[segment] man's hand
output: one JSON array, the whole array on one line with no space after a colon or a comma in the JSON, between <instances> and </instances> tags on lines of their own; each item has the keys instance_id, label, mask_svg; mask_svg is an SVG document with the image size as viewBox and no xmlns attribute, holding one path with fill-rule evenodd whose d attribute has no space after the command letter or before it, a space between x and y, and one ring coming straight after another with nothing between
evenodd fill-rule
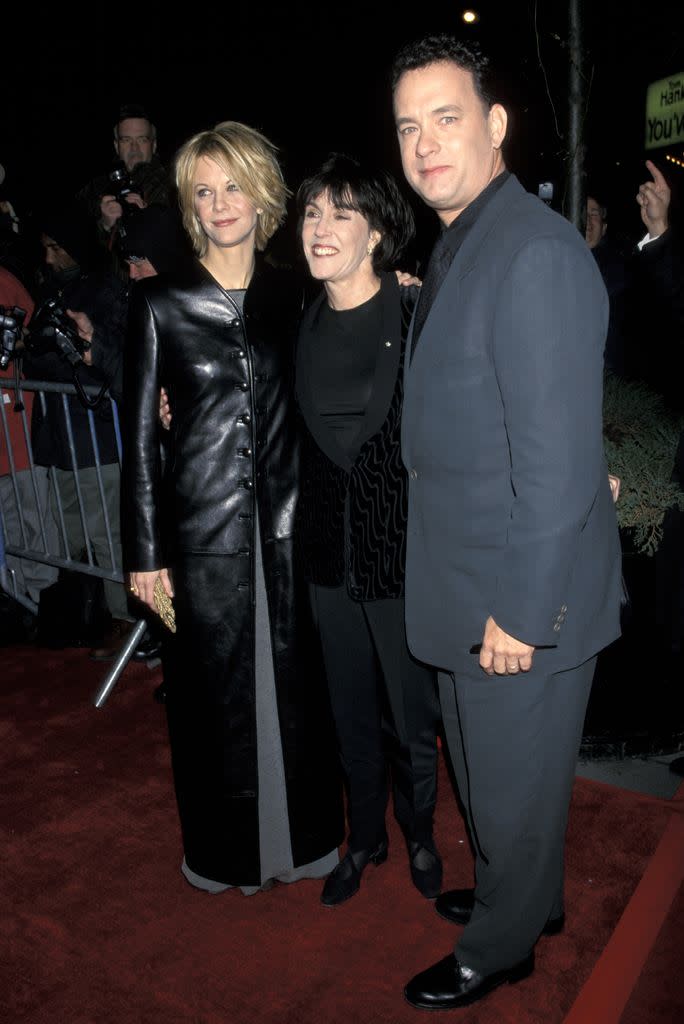
<instances>
[{"instance_id":1,"label":"man's hand","mask_svg":"<svg viewBox=\"0 0 684 1024\"><path fill-rule=\"evenodd\" d=\"M160 390L159 405L159 416L163 428L169 431L172 417L168 395L163 386Z\"/></svg>"},{"instance_id":2,"label":"man's hand","mask_svg":"<svg viewBox=\"0 0 684 1024\"><path fill-rule=\"evenodd\" d=\"M66 313L75 323L79 337L89 346L91 345L94 332L94 327L87 314L81 311L74 311L67 308ZM83 360L86 365L92 365L92 353L89 347L82 355Z\"/></svg>"},{"instance_id":3,"label":"man's hand","mask_svg":"<svg viewBox=\"0 0 684 1024\"><path fill-rule=\"evenodd\" d=\"M103 195L100 201L100 211L102 224L106 231L110 231L123 214L122 206L113 195Z\"/></svg>"},{"instance_id":4,"label":"man's hand","mask_svg":"<svg viewBox=\"0 0 684 1024\"><path fill-rule=\"evenodd\" d=\"M499 674L516 674L521 671L527 672L531 667L535 647L523 643L503 631L490 616L487 620L480 652L479 664L488 675Z\"/></svg>"},{"instance_id":5,"label":"man's hand","mask_svg":"<svg viewBox=\"0 0 684 1024\"><path fill-rule=\"evenodd\" d=\"M621 482L620 478L612 474L608 474L609 485L614 503L618 501L620 490Z\"/></svg>"},{"instance_id":6,"label":"man's hand","mask_svg":"<svg viewBox=\"0 0 684 1024\"><path fill-rule=\"evenodd\" d=\"M645 182L640 186L636 199L640 207L642 221L646 227L651 238L655 238L663 234L668 229L668 211L670 203L671 191L663 175L652 161L646 160L646 166L652 177L652 181Z\"/></svg>"},{"instance_id":7,"label":"man's hand","mask_svg":"<svg viewBox=\"0 0 684 1024\"><path fill-rule=\"evenodd\" d=\"M134 205L141 209L145 209L147 205L143 199L141 195L133 192L129 192L124 197L126 202L131 205Z\"/></svg>"}]
</instances>

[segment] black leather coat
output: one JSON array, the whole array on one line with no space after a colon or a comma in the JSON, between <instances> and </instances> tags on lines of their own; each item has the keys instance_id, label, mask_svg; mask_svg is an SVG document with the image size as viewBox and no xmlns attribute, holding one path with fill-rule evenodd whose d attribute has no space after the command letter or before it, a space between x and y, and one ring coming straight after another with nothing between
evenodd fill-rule
<instances>
[{"instance_id":1,"label":"black leather coat","mask_svg":"<svg viewBox=\"0 0 684 1024\"><path fill-rule=\"evenodd\" d=\"M297 565L310 582L325 586L338 586L344 582L352 599L364 601L400 597L404 591L408 482L400 451L400 423L403 393L403 366L406 341L417 289L400 288L394 273L381 276L382 332L378 339L377 360L372 392L361 427L359 451L353 460L338 445L336 437L316 411L310 376L311 354L316 344L316 321L324 293L310 306L300 329L296 360L296 394L305 425L302 445L301 492L297 510L295 536Z\"/></svg>"},{"instance_id":2,"label":"black leather coat","mask_svg":"<svg viewBox=\"0 0 684 1024\"><path fill-rule=\"evenodd\" d=\"M334 745L330 735L324 678L303 584L292 572L292 537L296 495L298 449L292 388L293 346L302 298L290 275L259 263L245 296L243 316L201 264L195 262L177 279L149 279L133 287L124 374L124 448L122 521L125 566L131 570L152 570L168 564L175 573L178 630L167 703L175 778L187 862L194 871L215 880L242 885L259 883L258 789L255 676L255 635L255 531L259 528L267 594L276 688L295 867L318 858L342 841L342 817ZM159 451L158 398L160 384L168 390L172 412L168 465L162 490Z\"/></svg>"}]
</instances>

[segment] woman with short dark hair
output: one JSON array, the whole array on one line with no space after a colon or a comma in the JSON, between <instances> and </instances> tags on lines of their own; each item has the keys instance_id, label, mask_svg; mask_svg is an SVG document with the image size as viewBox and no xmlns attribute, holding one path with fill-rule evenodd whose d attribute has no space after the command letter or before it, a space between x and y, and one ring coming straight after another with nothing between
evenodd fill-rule
<instances>
[{"instance_id":1,"label":"woman with short dark hair","mask_svg":"<svg viewBox=\"0 0 684 1024\"><path fill-rule=\"evenodd\" d=\"M392 269L413 233L412 212L389 174L368 170L349 157L334 155L298 189L302 244L309 271L325 288L307 312L300 330L296 363L296 392L305 425L295 539L298 562L309 582L313 609L319 630L348 796L349 841L347 854L327 879L320 899L326 907L336 905L356 894L366 863L386 860L387 747L393 780L395 814L407 840L412 880L424 897L438 896L443 869L432 836L436 786L436 733L438 709L433 672L410 656L405 639L403 596L408 484L400 455L400 423L404 354L416 288L401 288Z\"/></svg>"}]
</instances>

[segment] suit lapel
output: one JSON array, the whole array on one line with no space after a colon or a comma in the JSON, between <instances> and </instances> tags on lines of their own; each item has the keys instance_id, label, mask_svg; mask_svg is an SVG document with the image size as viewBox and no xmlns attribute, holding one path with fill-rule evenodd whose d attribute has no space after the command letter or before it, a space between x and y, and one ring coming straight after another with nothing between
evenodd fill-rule
<instances>
[{"instance_id":1,"label":"suit lapel","mask_svg":"<svg viewBox=\"0 0 684 1024\"><path fill-rule=\"evenodd\" d=\"M510 203L524 192L516 176L512 174L486 205L466 236L451 265L430 309L411 357L411 362L420 348L425 335L438 320L445 293L458 287L459 283L470 271L475 264L482 245ZM414 316L407 345L411 346L412 340Z\"/></svg>"}]
</instances>

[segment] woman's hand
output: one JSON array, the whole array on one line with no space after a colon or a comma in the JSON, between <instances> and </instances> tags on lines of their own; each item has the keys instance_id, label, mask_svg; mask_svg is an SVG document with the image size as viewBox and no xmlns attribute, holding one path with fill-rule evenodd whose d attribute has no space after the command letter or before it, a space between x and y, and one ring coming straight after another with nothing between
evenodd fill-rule
<instances>
[{"instance_id":1,"label":"woman's hand","mask_svg":"<svg viewBox=\"0 0 684 1024\"><path fill-rule=\"evenodd\" d=\"M611 492L614 503L618 501L620 490L621 480L616 476L609 473L608 478Z\"/></svg>"},{"instance_id":2,"label":"woman's hand","mask_svg":"<svg viewBox=\"0 0 684 1024\"><path fill-rule=\"evenodd\" d=\"M130 572L129 577L129 590L135 597L156 612L157 610L154 601L154 588L157 578L161 579L165 591L169 598L173 598L174 592L167 568L162 568L158 570L143 572Z\"/></svg>"},{"instance_id":3,"label":"woman's hand","mask_svg":"<svg viewBox=\"0 0 684 1024\"><path fill-rule=\"evenodd\" d=\"M172 417L168 395L163 386L160 390L159 405L159 416L163 428L169 431Z\"/></svg>"},{"instance_id":4,"label":"woman's hand","mask_svg":"<svg viewBox=\"0 0 684 1024\"><path fill-rule=\"evenodd\" d=\"M410 273L397 270L394 272L401 287L415 286L422 287L422 280L416 276L410 274Z\"/></svg>"}]
</instances>

